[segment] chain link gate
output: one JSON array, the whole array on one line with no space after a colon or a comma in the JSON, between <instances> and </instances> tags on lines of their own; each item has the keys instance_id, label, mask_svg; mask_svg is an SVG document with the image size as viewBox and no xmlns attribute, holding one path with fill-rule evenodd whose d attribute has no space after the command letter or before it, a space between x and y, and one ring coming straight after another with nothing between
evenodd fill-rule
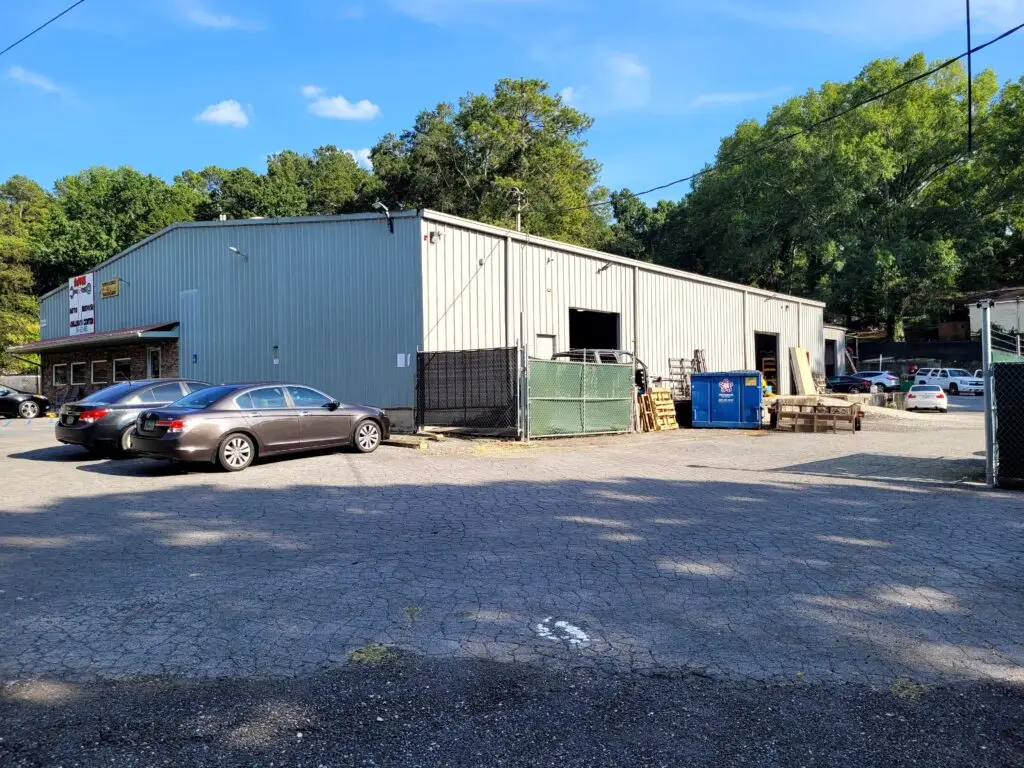
<instances>
[{"instance_id":1,"label":"chain link gate","mask_svg":"<svg viewBox=\"0 0 1024 768\"><path fill-rule=\"evenodd\" d=\"M993 378L996 414L995 442L997 475L1000 486L1024 487L1024 362L996 362L993 367Z\"/></svg>"},{"instance_id":2,"label":"chain link gate","mask_svg":"<svg viewBox=\"0 0 1024 768\"><path fill-rule=\"evenodd\" d=\"M635 395L634 369L632 365L540 360L530 359L528 363L528 433L530 437L623 433L631 430Z\"/></svg>"},{"instance_id":3,"label":"chain link gate","mask_svg":"<svg viewBox=\"0 0 1024 768\"><path fill-rule=\"evenodd\" d=\"M454 427L519 435L521 427L519 378L520 352L516 346L503 348L435 352L420 352L417 356L417 395L416 426Z\"/></svg>"}]
</instances>

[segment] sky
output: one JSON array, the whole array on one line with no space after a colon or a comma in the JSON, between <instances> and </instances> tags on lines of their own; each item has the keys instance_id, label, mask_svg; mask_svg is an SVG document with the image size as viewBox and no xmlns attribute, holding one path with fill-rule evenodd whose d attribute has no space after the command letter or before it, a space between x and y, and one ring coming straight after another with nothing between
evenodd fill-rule
<instances>
[{"instance_id":1,"label":"sky","mask_svg":"<svg viewBox=\"0 0 1024 768\"><path fill-rule=\"evenodd\" d=\"M924 53L930 60L943 60L966 51L963 0L448 0L89 0L0 59L0 179L23 173L49 188L56 179L93 165L126 165L170 179L183 169L210 166L265 168L266 155L286 148L304 152L328 143L351 151L364 165L376 140L412 125L418 112L469 93L489 92L500 77L538 77L595 120L587 152L603 164L601 182L611 188L644 189L694 172L713 159L719 143L742 119L763 119L774 105L827 81L849 80L871 59ZM0 49L68 6L71 0L5 2L0 29ZM1024 0L972 0L975 45L1024 21ZM1024 76L1024 32L976 55L975 68L992 67L1002 83ZM660 196L678 198L687 190L680 186Z\"/></svg>"}]
</instances>

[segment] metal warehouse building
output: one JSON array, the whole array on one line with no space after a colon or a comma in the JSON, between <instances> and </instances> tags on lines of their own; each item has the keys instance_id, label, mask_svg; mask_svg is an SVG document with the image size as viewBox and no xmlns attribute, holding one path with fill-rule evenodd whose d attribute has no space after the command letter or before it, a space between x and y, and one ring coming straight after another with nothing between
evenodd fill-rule
<instances>
[{"instance_id":1,"label":"metal warehouse building","mask_svg":"<svg viewBox=\"0 0 1024 768\"><path fill-rule=\"evenodd\" d=\"M720 281L425 210L330 217L183 223L170 226L99 265L95 271L45 295L41 301L42 340L11 351L41 354L43 389L53 398L70 389L81 395L117 379L175 375L209 381L282 380L308 383L345 400L389 408L401 424L403 409L411 420L416 394L416 353L527 345L531 356L544 357L569 348L615 348L633 351L654 376L669 376L669 359L686 358L702 348L710 370L756 369L770 355L778 361L778 391L790 393L789 347L806 347L814 371L825 371L823 303Z\"/></svg>"}]
</instances>

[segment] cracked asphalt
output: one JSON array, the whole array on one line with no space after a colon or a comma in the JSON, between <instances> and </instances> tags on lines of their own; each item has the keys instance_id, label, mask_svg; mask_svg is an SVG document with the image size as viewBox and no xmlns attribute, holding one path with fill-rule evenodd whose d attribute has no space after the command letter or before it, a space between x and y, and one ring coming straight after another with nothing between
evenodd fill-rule
<instances>
[{"instance_id":1,"label":"cracked asphalt","mask_svg":"<svg viewBox=\"0 0 1024 768\"><path fill-rule=\"evenodd\" d=\"M449 442L425 452L385 447L370 457L335 452L256 465L240 474L185 472L152 461L100 462L55 444L46 425L0 427L0 722L13 723L13 734L0 733L0 765L8 758L75 755L61 717L139 728L138 709L155 685L176 701L189 691L234 708L223 686L279 686L325 704L323 691L384 684L383 677L434 675L501 700L493 680L533 678L545 695L516 699L561 724L582 691L561 687L577 678L594 687L578 711L594 711L601 686L637 685L640 697L662 696L663 707L703 706L704 738L714 738L712 713L790 699L805 718L838 707L836 716L853 729L859 708L897 691L927 691L909 721L922 733L918 757L944 755L944 765L1007 765L1022 758L1005 740L1006 722L1020 727L1019 685L1024 682L1024 496L990 491L974 484L980 469L981 421L973 412L892 425L870 422L860 435L748 435L692 432L534 444L528 447ZM814 730L792 739L822 758L737 753L736 765L844 764ZM379 757L322 764L549 764L512 750L505 759ZM351 652L375 643L399 650L397 666L354 670ZM682 752L657 751L633 763L592 755L578 764L677 764ZM185 732L186 712L164 722L170 745ZM113 755L77 742L85 765ZM851 732L847 747L876 733L876 724ZM532 722L527 711L513 715L513 737ZM46 723L48 736L32 742L32 724ZM948 719L948 739L926 724ZM862 764L915 764L892 752L889 761ZM327 711L311 705L312 720L322 723ZM629 711L617 728L639 727ZM877 730L881 745L898 732ZM252 761L262 747L236 753Z\"/></svg>"}]
</instances>

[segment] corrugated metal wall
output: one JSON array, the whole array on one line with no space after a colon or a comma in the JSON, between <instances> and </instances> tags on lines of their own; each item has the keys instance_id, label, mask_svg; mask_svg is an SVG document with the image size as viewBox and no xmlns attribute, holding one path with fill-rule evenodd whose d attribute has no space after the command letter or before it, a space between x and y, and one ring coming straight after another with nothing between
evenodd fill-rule
<instances>
[{"instance_id":1,"label":"corrugated metal wall","mask_svg":"<svg viewBox=\"0 0 1024 768\"><path fill-rule=\"evenodd\" d=\"M790 392L789 347L800 344L810 351L814 370L824 371L823 308L790 297L746 290L744 286L705 282L648 267L612 261L598 253L565 250L550 242L508 237L499 231L463 226L456 219L429 214L423 223L423 267L425 350L432 351L483 348L513 343L520 337L519 312L524 312L526 341L535 349L538 335L554 337L555 351L569 348L569 312L574 308L620 313L620 346L634 348L634 272L637 280L637 353L655 376L669 376L669 358L690 358L695 349L705 349L710 369L734 370L754 367L754 332L772 333L780 336L780 389ZM508 306L506 310L506 248L510 248ZM510 333L506 333L506 311L510 321Z\"/></svg>"},{"instance_id":2,"label":"corrugated metal wall","mask_svg":"<svg viewBox=\"0 0 1024 768\"><path fill-rule=\"evenodd\" d=\"M214 382L260 379L299 381L324 389L340 399L390 407L413 407L415 399L415 353L421 342L420 220L410 216L395 218L395 234L390 234L383 217L349 220L262 221L180 226L96 270L96 284L121 277L121 295L115 299L97 299L97 332L172 321L180 321L182 371ZM62 291L43 300L44 339L67 335L67 295ZM398 354L409 355L409 367L398 367ZM231 246L238 248L247 258L229 252Z\"/></svg>"}]
</instances>

